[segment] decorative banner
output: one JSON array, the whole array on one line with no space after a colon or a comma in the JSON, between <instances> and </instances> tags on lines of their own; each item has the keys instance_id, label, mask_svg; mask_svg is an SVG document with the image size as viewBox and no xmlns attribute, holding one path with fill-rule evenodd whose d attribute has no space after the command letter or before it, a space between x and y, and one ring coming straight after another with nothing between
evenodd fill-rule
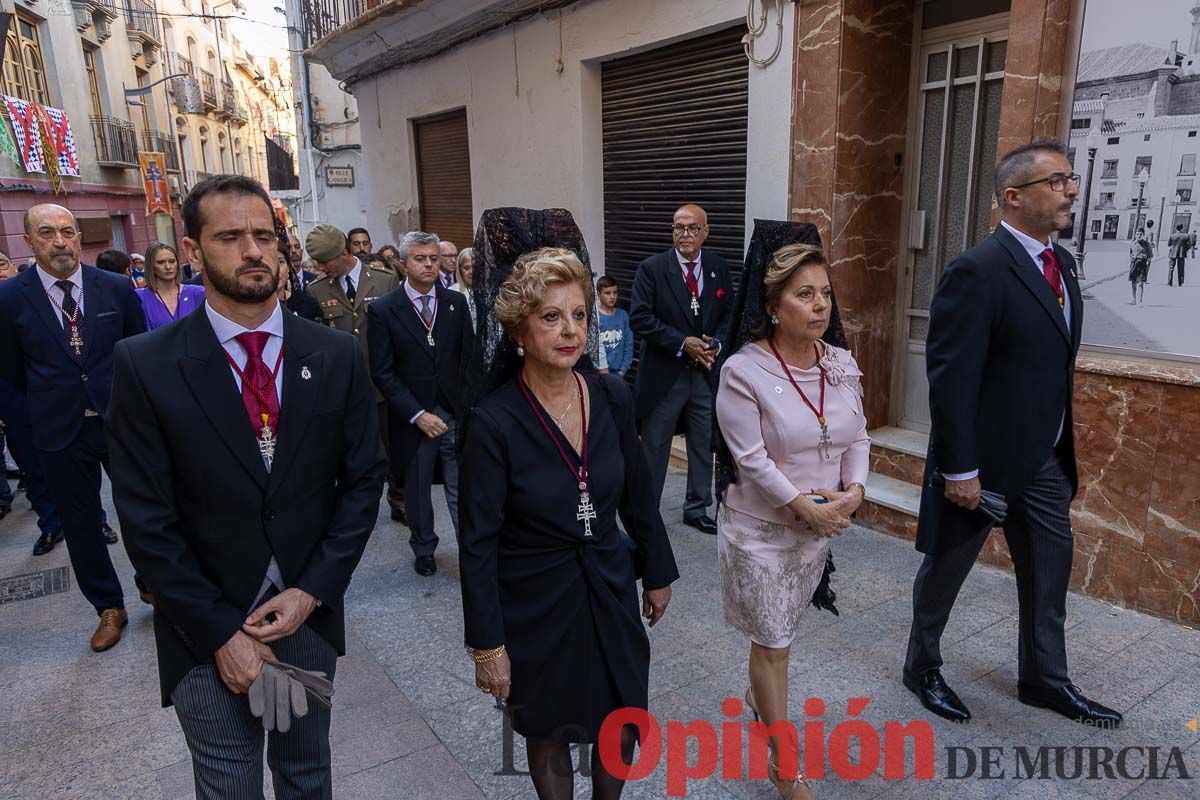
<instances>
[{"instance_id":1,"label":"decorative banner","mask_svg":"<svg viewBox=\"0 0 1200 800\"><path fill-rule=\"evenodd\" d=\"M38 121L38 116L32 104L22 99L4 95L3 99L12 123L20 160L27 172L46 173L41 136L41 127Z\"/></svg>"},{"instance_id":2,"label":"decorative banner","mask_svg":"<svg viewBox=\"0 0 1200 800\"><path fill-rule=\"evenodd\" d=\"M50 128L47 117L42 113L38 114L38 123L42 128L41 142L43 151L43 159L50 179L52 192L57 195L64 192L62 177L59 167L59 160L52 144ZM37 110L41 112L40 105Z\"/></svg>"},{"instance_id":3,"label":"decorative banner","mask_svg":"<svg viewBox=\"0 0 1200 800\"><path fill-rule=\"evenodd\" d=\"M79 177L79 160L72 129L67 113L61 109L44 106L37 106L43 117L43 122L57 158L59 174L66 176Z\"/></svg>"},{"instance_id":4,"label":"decorative banner","mask_svg":"<svg viewBox=\"0 0 1200 800\"><path fill-rule=\"evenodd\" d=\"M157 152L142 152L139 156L140 169L146 198L146 212L147 216L157 213L171 214L171 207L165 165L165 157L163 153Z\"/></svg>"}]
</instances>

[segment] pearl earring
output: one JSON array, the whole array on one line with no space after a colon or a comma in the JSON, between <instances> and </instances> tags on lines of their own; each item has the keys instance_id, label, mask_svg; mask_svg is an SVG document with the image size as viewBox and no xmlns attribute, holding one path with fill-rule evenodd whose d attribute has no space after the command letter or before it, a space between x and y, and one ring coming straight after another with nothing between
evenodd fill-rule
<instances>
[{"instance_id":1,"label":"pearl earring","mask_svg":"<svg viewBox=\"0 0 1200 800\"><path fill-rule=\"evenodd\" d=\"M517 351L517 355L522 357L525 355L525 351L523 347L519 345L518 344Z\"/></svg>"},{"instance_id":2,"label":"pearl earring","mask_svg":"<svg viewBox=\"0 0 1200 800\"><path fill-rule=\"evenodd\" d=\"M772 314L770 320L772 324L777 326L779 323L779 319L776 315Z\"/></svg>"}]
</instances>

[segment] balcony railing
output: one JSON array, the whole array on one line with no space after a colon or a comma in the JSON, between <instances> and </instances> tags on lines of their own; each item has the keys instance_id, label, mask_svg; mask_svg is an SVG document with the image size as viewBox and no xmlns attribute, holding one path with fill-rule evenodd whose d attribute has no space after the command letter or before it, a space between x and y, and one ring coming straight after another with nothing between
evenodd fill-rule
<instances>
[{"instance_id":1,"label":"balcony railing","mask_svg":"<svg viewBox=\"0 0 1200 800\"><path fill-rule=\"evenodd\" d=\"M193 64L191 60L176 52L167 52L166 61L167 74L185 74L193 77L195 76Z\"/></svg>"},{"instance_id":2,"label":"balcony railing","mask_svg":"<svg viewBox=\"0 0 1200 800\"><path fill-rule=\"evenodd\" d=\"M237 108L237 97L232 82L225 80L221 82L221 101L220 108L222 113L227 116L231 117L235 116Z\"/></svg>"},{"instance_id":3,"label":"balcony railing","mask_svg":"<svg viewBox=\"0 0 1200 800\"><path fill-rule=\"evenodd\" d=\"M100 166L107 166L127 168L138 168L138 150L136 129L132 123L113 117L92 115L90 120L97 153L97 160Z\"/></svg>"},{"instance_id":4,"label":"balcony railing","mask_svg":"<svg viewBox=\"0 0 1200 800\"><path fill-rule=\"evenodd\" d=\"M177 145L170 135L160 131L146 130L143 134L143 144L146 151L163 153L168 172L178 173L180 170L178 149Z\"/></svg>"},{"instance_id":5,"label":"balcony railing","mask_svg":"<svg viewBox=\"0 0 1200 800\"><path fill-rule=\"evenodd\" d=\"M302 18L301 25L306 47L342 26L352 21L369 9L381 4L379 0L302 0L301 9Z\"/></svg>"},{"instance_id":6,"label":"balcony railing","mask_svg":"<svg viewBox=\"0 0 1200 800\"><path fill-rule=\"evenodd\" d=\"M200 82L203 101L205 106L216 109L218 103L215 76L206 69L200 69Z\"/></svg>"},{"instance_id":7,"label":"balcony railing","mask_svg":"<svg viewBox=\"0 0 1200 800\"><path fill-rule=\"evenodd\" d=\"M142 0L125 0L125 14L127 31L139 32L157 44L161 44L163 40L160 27L158 14L153 3Z\"/></svg>"}]
</instances>

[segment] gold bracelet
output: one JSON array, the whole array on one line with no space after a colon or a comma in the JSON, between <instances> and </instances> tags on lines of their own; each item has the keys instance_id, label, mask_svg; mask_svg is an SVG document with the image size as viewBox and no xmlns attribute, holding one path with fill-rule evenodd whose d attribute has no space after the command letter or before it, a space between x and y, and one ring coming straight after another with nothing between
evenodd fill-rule
<instances>
[{"instance_id":1,"label":"gold bracelet","mask_svg":"<svg viewBox=\"0 0 1200 800\"><path fill-rule=\"evenodd\" d=\"M498 647L484 652L471 652L471 659L477 664L487 663L496 659L505 653L505 644Z\"/></svg>"}]
</instances>

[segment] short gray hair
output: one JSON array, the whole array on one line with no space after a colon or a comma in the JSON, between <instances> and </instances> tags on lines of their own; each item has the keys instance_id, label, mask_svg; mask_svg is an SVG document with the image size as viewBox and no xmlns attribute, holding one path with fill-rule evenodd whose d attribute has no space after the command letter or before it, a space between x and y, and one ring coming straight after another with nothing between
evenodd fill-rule
<instances>
[{"instance_id":1,"label":"short gray hair","mask_svg":"<svg viewBox=\"0 0 1200 800\"><path fill-rule=\"evenodd\" d=\"M1012 149L1002 157L996 168L994 176L994 191L1000 211L1004 210L1004 191L1008 188L1027 182L1032 179L1037 154L1046 152L1057 154L1066 158L1069 152L1066 146L1060 142L1052 140L1043 140L1028 143Z\"/></svg>"},{"instance_id":2,"label":"short gray hair","mask_svg":"<svg viewBox=\"0 0 1200 800\"><path fill-rule=\"evenodd\" d=\"M410 231L403 235L400 240L398 245L399 257L403 260L407 260L410 248L414 245L423 246L432 244L436 249L440 244L440 240L437 235L421 231Z\"/></svg>"}]
</instances>

